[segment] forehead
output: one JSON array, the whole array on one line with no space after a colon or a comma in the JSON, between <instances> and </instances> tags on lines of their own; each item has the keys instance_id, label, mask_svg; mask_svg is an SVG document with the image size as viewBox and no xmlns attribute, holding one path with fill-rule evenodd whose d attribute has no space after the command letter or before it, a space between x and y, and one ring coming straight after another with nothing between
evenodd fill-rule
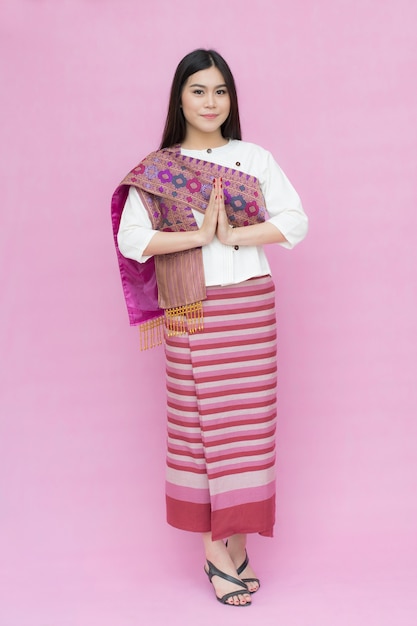
<instances>
[{"instance_id":1,"label":"forehead","mask_svg":"<svg viewBox=\"0 0 417 626\"><path fill-rule=\"evenodd\" d=\"M193 84L197 84L207 86L217 86L225 83L224 77L218 68L212 65L211 67L197 72L189 76L184 86L188 86Z\"/></svg>"}]
</instances>

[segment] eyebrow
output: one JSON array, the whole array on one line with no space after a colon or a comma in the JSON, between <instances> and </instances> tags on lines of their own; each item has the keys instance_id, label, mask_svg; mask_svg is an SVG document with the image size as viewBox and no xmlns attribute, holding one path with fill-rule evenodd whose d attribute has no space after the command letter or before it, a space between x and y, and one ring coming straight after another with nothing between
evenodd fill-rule
<instances>
[{"instance_id":1,"label":"eyebrow","mask_svg":"<svg viewBox=\"0 0 417 626\"><path fill-rule=\"evenodd\" d=\"M188 86L190 87L188 88L197 87L207 88L207 86L206 85L198 84L193 84ZM215 86L214 88L217 89L221 87L227 87L226 83Z\"/></svg>"}]
</instances>

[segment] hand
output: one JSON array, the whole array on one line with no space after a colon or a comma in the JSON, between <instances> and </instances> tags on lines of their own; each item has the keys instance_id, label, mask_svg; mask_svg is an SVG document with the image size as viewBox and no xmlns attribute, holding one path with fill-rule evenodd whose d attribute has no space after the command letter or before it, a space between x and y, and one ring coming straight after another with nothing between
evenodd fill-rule
<instances>
[{"instance_id":1,"label":"hand","mask_svg":"<svg viewBox=\"0 0 417 626\"><path fill-rule=\"evenodd\" d=\"M218 220L219 206L219 192L220 186L219 179L213 179L213 186L209 201L205 211L203 223L200 229L200 234L203 240L202 245L206 245L211 242L216 232Z\"/></svg>"},{"instance_id":2,"label":"hand","mask_svg":"<svg viewBox=\"0 0 417 626\"><path fill-rule=\"evenodd\" d=\"M228 245L232 245L233 229L229 223L227 215L225 208L224 200L224 196L222 184L222 180L221 177L218 181L218 189L219 193L217 194L218 200L218 214L217 229L216 233L218 238L223 244Z\"/></svg>"}]
</instances>

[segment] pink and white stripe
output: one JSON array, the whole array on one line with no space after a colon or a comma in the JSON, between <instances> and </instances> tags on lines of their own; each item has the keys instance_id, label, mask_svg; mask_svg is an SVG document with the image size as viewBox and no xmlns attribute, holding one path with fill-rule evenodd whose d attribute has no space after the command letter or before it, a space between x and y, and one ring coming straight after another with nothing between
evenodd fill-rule
<instances>
[{"instance_id":1,"label":"pink and white stripe","mask_svg":"<svg viewBox=\"0 0 417 626\"><path fill-rule=\"evenodd\" d=\"M272 537L275 513L276 350L275 290L271 277L265 276L232 286L208 288L207 298L204 302L204 331L184 336L166 337L168 428L167 474L166 490L168 522L175 527L198 532L212 531L213 539L225 538L236 533L256 532Z\"/></svg>"}]
</instances>

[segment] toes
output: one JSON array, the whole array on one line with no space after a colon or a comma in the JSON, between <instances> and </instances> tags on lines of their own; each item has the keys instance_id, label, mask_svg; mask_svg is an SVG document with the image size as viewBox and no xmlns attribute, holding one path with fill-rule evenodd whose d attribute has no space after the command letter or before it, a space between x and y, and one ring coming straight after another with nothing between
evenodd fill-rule
<instances>
[{"instance_id":1,"label":"toes","mask_svg":"<svg viewBox=\"0 0 417 626\"><path fill-rule=\"evenodd\" d=\"M238 595L233 596L227 600L228 604L235 605L235 606L249 604L247 603L251 603L251 600L250 595L244 594L245 595L240 594L236 594Z\"/></svg>"},{"instance_id":2,"label":"toes","mask_svg":"<svg viewBox=\"0 0 417 626\"><path fill-rule=\"evenodd\" d=\"M227 600L228 604L233 605L237 605L239 604L239 600L238 600L237 596L232 596Z\"/></svg>"}]
</instances>

